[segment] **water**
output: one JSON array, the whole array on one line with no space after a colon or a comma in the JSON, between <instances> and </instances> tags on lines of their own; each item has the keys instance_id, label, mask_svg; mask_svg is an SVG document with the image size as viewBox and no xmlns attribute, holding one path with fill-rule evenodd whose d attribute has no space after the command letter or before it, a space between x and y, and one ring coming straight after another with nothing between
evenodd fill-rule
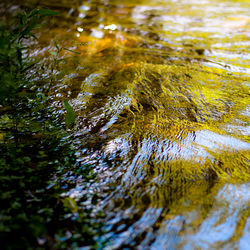
<instances>
[{"instance_id":1,"label":"water","mask_svg":"<svg viewBox=\"0 0 250 250\"><path fill-rule=\"evenodd\" d=\"M99 205L105 213L106 233L103 238L109 240L108 249L248 249L250 241L249 203L250 199L249 142L249 72L250 22L248 1L164 0L137 0L132 2L127 0L52 1L43 1L39 4L59 9L65 14L58 19L52 19L50 25L43 28L38 35L40 40L31 54L38 57L48 57L48 50L54 50L53 40L66 47L79 52L78 63L73 62L60 68L64 73L50 91L55 105L59 105L61 99L68 98L76 111L77 117L77 125L74 142L78 151L79 160L84 164L91 164L98 174L99 182L97 186L102 199ZM81 195L82 189L73 189L70 195L75 198ZM34 6L34 1L24 1L26 6Z\"/></svg>"}]
</instances>

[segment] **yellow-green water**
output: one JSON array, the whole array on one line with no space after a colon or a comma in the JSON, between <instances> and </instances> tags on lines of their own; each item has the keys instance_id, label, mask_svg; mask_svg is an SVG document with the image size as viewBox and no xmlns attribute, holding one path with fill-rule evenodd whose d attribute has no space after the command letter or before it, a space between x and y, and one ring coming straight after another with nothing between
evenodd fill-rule
<instances>
[{"instance_id":1,"label":"yellow-green water","mask_svg":"<svg viewBox=\"0 0 250 250\"><path fill-rule=\"evenodd\" d=\"M79 161L83 164L92 164L94 170L98 173L99 183L95 188L104 197L99 205L106 214L105 220L107 233L104 237L109 240L108 249L249 249L250 229L249 204L250 199L249 140L249 109L250 99L249 90L250 6L248 1L168 0L129 0L49 1L43 0L38 3L47 7L59 9L65 15L52 19L50 25L43 28L38 35L39 40L31 54L39 58L49 56L48 50L55 50L54 42L80 53L77 58L80 63L62 64L58 71L65 71L50 91L56 106L60 104L60 100L68 98L78 116L74 142L78 150ZM81 186L78 186L68 194L75 199L81 195ZM32 7L39 5L31 0L23 4Z\"/></svg>"}]
</instances>

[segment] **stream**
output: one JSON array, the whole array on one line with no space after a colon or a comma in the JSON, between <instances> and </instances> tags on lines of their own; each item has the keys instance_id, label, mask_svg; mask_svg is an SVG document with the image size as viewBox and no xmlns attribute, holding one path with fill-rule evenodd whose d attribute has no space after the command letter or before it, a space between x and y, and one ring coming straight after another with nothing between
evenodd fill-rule
<instances>
[{"instance_id":1,"label":"stream","mask_svg":"<svg viewBox=\"0 0 250 250\"><path fill-rule=\"evenodd\" d=\"M78 160L83 165L91 165L98 176L98 183L94 183L88 192L98 192L101 198L98 206L104 213L105 233L100 241L108 241L107 249L249 249L250 239L250 171L249 166L250 102L249 93L250 53L250 6L248 1L224 0L211 1L207 0L90 0L86 1L54 0L26 0L20 5L32 8L40 6L58 10L63 14L51 19L50 23L38 31L38 39L30 55L39 58L49 57L49 51L55 51L54 41L64 47L79 53L71 63L63 64L57 74L58 79L49 92L55 106L60 106L62 100L67 99L74 109L77 119L73 142L77 151ZM85 191L80 182L65 195L78 200ZM13 4L9 11L15 11L17 5ZM65 51L65 55L70 55L70 51Z\"/></svg>"}]
</instances>

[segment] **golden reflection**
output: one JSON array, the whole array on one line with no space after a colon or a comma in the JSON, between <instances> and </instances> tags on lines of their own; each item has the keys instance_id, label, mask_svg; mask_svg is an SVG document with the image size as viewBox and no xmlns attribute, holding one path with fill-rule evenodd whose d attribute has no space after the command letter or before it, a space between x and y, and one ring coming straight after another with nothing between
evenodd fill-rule
<instances>
[{"instance_id":1,"label":"golden reflection","mask_svg":"<svg viewBox=\"0 0 250 250\"><path fill-rule=\"evenodd\" d=\"M113 248L164 249L211 248L236 249L246 244L249 221L249 184L250 179L249 156L249 95L249 18L247 10L247 1L225 0L208 1L202 0L184 1L158 0L145 0L131 1L127 0L93 1L44 1L39 4L54 8L65 7L62 22L54 23L40 34L39 43L52 49L51 41L56 38L66 47L71 48L81 53L78 57L79 64L73 63L63 64L64 78L55 83L53 91L61 97L55 100L70 99L77 113L78 124L76 135L79 141L77 147L87 149L90 155L85 161L94 166L100 175L100 181L108 193L103 205L107 214L106 222L113 228L108 236ZM48 52L38 51L37 55L49 56Z\"/></svg>"}]
</instances>

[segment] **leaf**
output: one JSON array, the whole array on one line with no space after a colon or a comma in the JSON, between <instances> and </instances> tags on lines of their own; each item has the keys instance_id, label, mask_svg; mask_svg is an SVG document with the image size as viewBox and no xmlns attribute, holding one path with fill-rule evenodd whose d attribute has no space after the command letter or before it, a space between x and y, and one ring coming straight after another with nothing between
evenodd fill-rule
<instances>
[{"instance_id":1,"label":"leaf","mask_svg":"<svg viewBox=\"0 0 250 250\"><path fill-rule=\"evenodd\" d=\"M71 52L79 55L82 53L78 52L65 48L63 48L63 49Z\"/></svg>"},{"instance_id":2,"label":"leaf","mask_svg":"<svg viewBox=\"0 0 250 250\"><path fill-rule=\"evenodd\" d=\"M48 9L40 9L42 10L38 10L37 13L38 14L39 14L41 18L49 16L54 16L62 14L60 12L56 12Z\"/></svg>"},{"instance_id":3,"label":"leaf","mask_svg":"<svg viewBox=\"0 0 250 250\"><path fill-rule=\"evenodd\" d=\"M54 43L58 52L62 51L61 50L58 45L56 41L54 41Z\"/></svg>"},{"instance_id":4,"label":"leaf","mask_svg":"<svg viewBox=\"0 0 250 250\"><path fill-rule=\"evenodd\" d=\"M71 57L79 64L80 64L79 60L75 57Z\"/></svg>"},{"instance_id":5,"label":"leaf","mask_svg":"<svg viewBox=\"0 0 250 250\"><path fill-rule=\"evenodd\" d=\"M33 67L36 63L32 63L26 67L23 69L22 69L21 73L23 73Z\"/></svg>"},{"instance_id":6,"label":"leaf","mask_svg":"<svg viewBox=\"0 0 250 250\"><path fill-rule=\"evenodd\" d=\"M66 110L65 119L66 127L69 128L74 126L75 122L75 115L74 111L72 107L68 102L67 100L64 100L64 105Z\"/></svg>"},{"instance_id":7,"label":"leaf","mask_svg":"<svg viewBox=\"0 0 250 250\"><path fill-rule=\"evenodd\" d=\"M23 14L19 13L18 15L19 21L19 28L21 29L23 25L27 22L27 16Z\"/></svg>"},{"instance_id":8,"label":"leaf","mask_svg":"<svg viewBox=\"0 0 250 250\"><path fill-rule=\"evenodd\" d=\"M74 213L78 211L78 207L76 201L70 197L68 197L64 199L63 202L64 206L68 208L69 209Z\"/></svg>"},{"instance_id":9,"label":"leaf","mask_svg":"<svg viewBox=\"0 0 250 250\"><path fill-rule=\"evenodd\" d=\"M58 55L57 52L52 51L48 52L55 57Z\"/></svg>"}]
</instances>

